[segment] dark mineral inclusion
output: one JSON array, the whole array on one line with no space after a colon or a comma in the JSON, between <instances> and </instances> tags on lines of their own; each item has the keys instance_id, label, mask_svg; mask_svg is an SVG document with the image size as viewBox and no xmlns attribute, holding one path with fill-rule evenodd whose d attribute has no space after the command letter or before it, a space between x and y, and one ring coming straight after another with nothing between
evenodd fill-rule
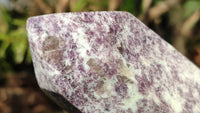
<instances>
[{"instance_id":1,"label":"dark mineral inclusion","mask_svg":"<svg viewBox=\"0 0 200 113\"><path fill-rule=\"evenodd\" d=\"M69 13L52 14L34 17L29 18L27 22L27 30L29 43L36 76L39 86L60 105L69 111L73 112L94 113L200 113L200 71L197 67L161 38L131 14L126 12L118 12L91 12Z\"/></svg>"}]
</instances>

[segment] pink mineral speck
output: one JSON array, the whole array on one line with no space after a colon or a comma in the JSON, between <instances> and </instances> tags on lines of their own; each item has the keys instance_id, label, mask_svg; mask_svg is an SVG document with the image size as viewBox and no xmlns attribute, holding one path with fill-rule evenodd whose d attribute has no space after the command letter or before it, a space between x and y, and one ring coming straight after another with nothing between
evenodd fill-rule
<instances>
[{"instance_id":1,"label":"pink mineral speck","mask_svg":"<svg viewBox=\"0 0 200 113\"><path fill-rule=\"evenodd\" d=\"M40 88L56 102L70 113L156 113L200 113L200 71L197 67L165 41L141 22L135 17L129 13L125 12L115 12L91 12L69 13L61 13L38 16L29 18L27 22L27 30L29 43L36 76Z\"/></svg>"}]
</instances>

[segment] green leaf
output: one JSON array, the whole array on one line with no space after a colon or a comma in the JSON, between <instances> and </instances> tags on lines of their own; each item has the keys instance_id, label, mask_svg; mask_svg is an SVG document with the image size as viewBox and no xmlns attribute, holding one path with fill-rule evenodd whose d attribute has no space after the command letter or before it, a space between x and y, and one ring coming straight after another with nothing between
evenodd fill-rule
<instances>
[{"instance_id":1,"label":"green leaf","mask_svg":"<svg viewBox=\"0 0 200 113\"><path fill-rule=\"evenodd\" d=\"M75 5L72 10L76 12L82 11L82 10L88 3L88 1L86 0L78 0L78 1Z\"/></svg>"},{"instance_id":2,"label":"green leaf","mask_svg":"<svg viewBox=\"0 0 200 113\"><path fill-rule=\"evenodd\" d=\"M154 4L156 5L161 2L166 0L154 0Z\"/></svg>"},{"instance_id":3,"label":"green leaf","mask_svg":"<svg viewBox=\"0 0 200 113\"><path fill-rule=\"evenodd\" d=\"M7 22L5 21L4 20L2 16L0 14L0 32L2 33L6 33L8 30L9 26Z\"/></svg>"},{"instance_id":4,"label":"green leaf","mask_svg":"<svg viewBox=\"0 0 200 113\"><path fill-rule=\"evenodd\" d=\"M136 14L136 0L124 0L122 5L120 6L120 10L123 11L127 11L133 14Z\"/></svg>"},{"instance_id":5,"label":"green leaf","mask_svg":"<svg viewBox=\"0 0 200 113\"><path fill-rule=\"evenodd\" d=\"M25 28L26 23L26 19L21 19L15 18L17 19L14 19L12 23L17 26L24 26Z\"/></svg>"},{"instance_id":6,"label":"green leaf","mask_svg":"<svg viewBox=\"0 0 200 113\"><path fill-rule=\"evenodd\" d=\"M89 5L97 7L103 9L107 9L108 7L108 0L94 1L90 0L89 3Z\"/></svg>"},{"instance_id":7,"label":"green leaf","mask_svg":"<svg viewBox=\"0 0 200 113\"><path fill-rule=\"evenodd\" d=\"M184 5L184 13L185 11L184 16L185 19L191 16L195 11L200 9L200 0L189 0L185 2Z\"/></svg>"},{"instance_id":8,"label":"green leaf","mask_svg":"<svg viewBox=\"0 0 200 113\"><path fill-rule=\"evenodd\" d=\"M32 61L31 53L29 48L27 48L27 55L25 61L25 63L31 63Z\"/></svg>"},{"instance_id":9,"label":"green leaf","mask_svg":"<svg viewBox=\"0 0 200 113\"><path fill-rule=\"evenodd\" d=\"M26 48L28 47L27 41L25 28L21 28L17 29L18 30L12 32L11 35L12 43L11 41L12 45L12 50L14 54L14 59L15 63L19 64L20 63L23 61L25 52L26 52Z\"/></svg>"},{"instance_id":10,"label":"green leaf","mask_svg":"<svg viewBox=\"0 0 200 113\"><path fill-rule=\"evenodd\" d=\"M8 23L12 21L12 18L9 12L6 10L0 7L1 16L4 20L5 21Z\"/></svg>"},{"instance_id":11,"label":"green leaf","mask_svg":"<svg viewBox=\"0 0 200 113\"><path fill-rule=\"evenodd\" d=\"M0 59L3 59L4 58L6 54L6 50L10 43L9 36L3 33L0 33L0 43L1 41L0 46Z\"/></svg>"},{"instance_id":12,"label":"green leaf","mask_svg":"<svg viewBox=\"0 0 200 113\"><path fill-rule=\"evenodd\" d=\"M7 32L9 28L9 24L11 23L12 19L9 13L7 13L9 12L4 9L0 7L0 32L5 33Z\"/></svg>"}]
</instances>

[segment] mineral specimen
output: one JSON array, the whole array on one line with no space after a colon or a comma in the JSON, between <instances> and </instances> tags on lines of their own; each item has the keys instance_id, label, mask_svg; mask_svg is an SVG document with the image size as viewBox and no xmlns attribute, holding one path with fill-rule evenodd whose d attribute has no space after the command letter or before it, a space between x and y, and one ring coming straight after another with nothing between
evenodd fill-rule
<instances>
[{"instance_id":1,"label":"mineral specimen","mask_svg":"<svg viewBox=\"0 0 200 113\"><path fill-rule=\"evenodd\" d=\"M97 113L200 113L200 70L186 58L136 18L132 15L126 12L113 12L91 12L69 13L52 14L34 17L29 18L27 22L27 30L29 43L36 76L39 86L51 97L59 104L66 109L70 108L70 112Z\"/></svg>"}]
</instances>

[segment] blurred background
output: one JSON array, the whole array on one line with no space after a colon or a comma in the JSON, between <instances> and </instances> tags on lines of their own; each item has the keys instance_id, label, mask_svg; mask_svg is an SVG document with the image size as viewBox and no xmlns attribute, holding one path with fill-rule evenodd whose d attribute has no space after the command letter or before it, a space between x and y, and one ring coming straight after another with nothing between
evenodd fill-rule
<instances>
[{"instance_id":1,"label":"blurred background","mask_svg":"<svg viewBox=\"0 0 200 113\"><path fill-rule=\"evenodd\" d=\"M0 113L68 113L61 109L46 97L39 89L36 81L34 75L30 52L29 50L26 32L26 21L28 17L33 16L52 13L69 12L92 11L127 11L133 14L162 37L176 48L198 66L200 66L200 0L0 0Z\"/></svg>"}]
</instances>

